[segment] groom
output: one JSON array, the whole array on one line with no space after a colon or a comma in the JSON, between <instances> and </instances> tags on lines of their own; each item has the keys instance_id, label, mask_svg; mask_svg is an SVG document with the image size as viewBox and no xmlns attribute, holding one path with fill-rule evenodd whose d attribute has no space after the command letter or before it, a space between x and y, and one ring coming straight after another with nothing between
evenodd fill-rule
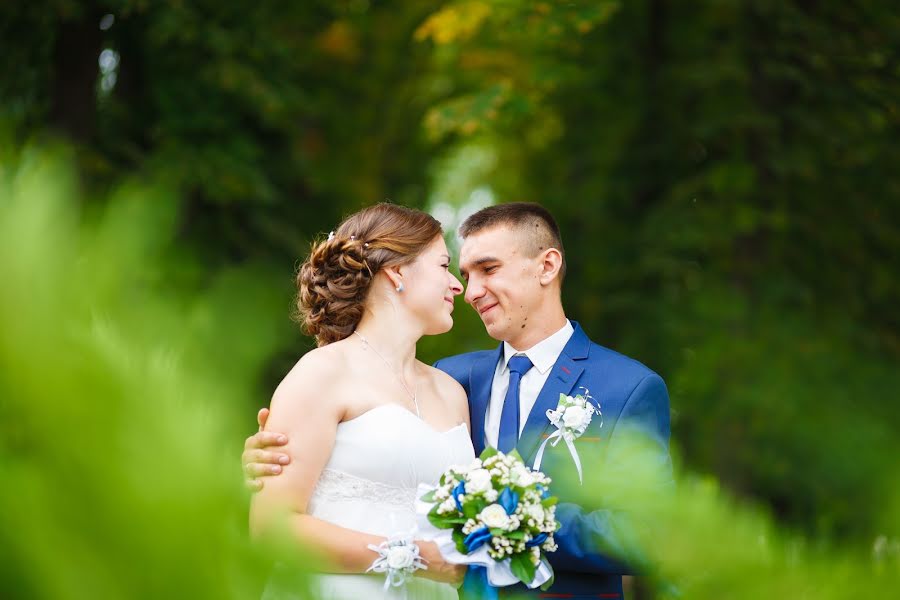
<instances>
[{"instance_id":1,"label":"groom","mask_svg":"<svg viewBox=\"0 0 900 600\"><path fill-rule=\"evenodd\" d=\"M561 394L574 395L587 389L602 409L574 445L583 469L583 485L553 490L560 499L556 515L562 527L555 536L559 550L548 555L555 572L555 583L546 594L519 586L501 590L501 595L526 593L540 597L569 598L622 598L622 574L631 572L620 556L628 545L628 524L620 513L603 504L605 492L595 481L623 468L616 450L629 431L640 431L650 442L656 463L668 473L669 400L662 378L640 363L592 342L578 324L566 319L560 292L567 264L557 224L546 209L533 203L507 203L486 208L467 218L458 231L463 240L460 257L461 274L466 281L465 301L478 312L490 337L503 342L495 349L443 358L434 365L452 376L466 389L469 400L473 442L477 456L488 445L507 451L516 448L528 465L533 463L542 441L555 430L545 413L556 408ZM261 432L248 439L243 459L249 474L263 475L279 473L279 454L260 450L279 443L277 434ZM574 460L564 442L547 448L540 468L556 482L578 480Z\"/></svg>"}]
</instances>

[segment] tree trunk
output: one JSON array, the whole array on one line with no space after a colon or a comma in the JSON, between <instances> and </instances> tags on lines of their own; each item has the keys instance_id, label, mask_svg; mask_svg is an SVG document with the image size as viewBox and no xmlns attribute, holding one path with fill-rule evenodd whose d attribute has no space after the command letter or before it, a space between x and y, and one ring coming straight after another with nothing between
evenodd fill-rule
<instances>
[{"instance_id":1,"label":"tree trunk","mask_svg":"<svg viewBox=\"0 0 900 600\"><path fill-rule=\"evenodd\" d=\"M95 130L96 110L96 87L99 70L98 59L101 50L102 38L99 22L104 12L94 7L86 9L72 19L61 23L56 39L52 58L50 122L53 127L74 141L83 142L90 140Z\"/></svg>"}]
</instances>

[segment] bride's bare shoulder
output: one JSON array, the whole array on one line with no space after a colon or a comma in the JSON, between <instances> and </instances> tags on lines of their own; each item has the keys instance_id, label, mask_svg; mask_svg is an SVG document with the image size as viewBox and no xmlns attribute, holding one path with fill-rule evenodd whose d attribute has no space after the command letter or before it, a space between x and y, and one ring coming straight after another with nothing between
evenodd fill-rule
<instances>
[{"instance_id":1,"label":"bride's bare shoulder","mask_svg":"<svg viewBox=\"0 0 900 600\"><path fill-rule=\"evenodd\" d=\"M446 373L432 366L421 363L425 370L433 388L440 397L446 400L452 405L463 410L468 415L468 400L464 388L454 379Z\"/></svg>"},{"instance_id":2,"label":"bride's bare shoulder","mask_svg":"<svg viewBox=\"0 0 900 600\"><path fill-rule=\"evenodd\" d=\"M273 395L273 403L316 401L317 398L332 396L342 381L341 373L346 373L347 357L339 341L329 345L311 350L304 354L286 375L277 387Z\"/></svg>"}]
</instances>

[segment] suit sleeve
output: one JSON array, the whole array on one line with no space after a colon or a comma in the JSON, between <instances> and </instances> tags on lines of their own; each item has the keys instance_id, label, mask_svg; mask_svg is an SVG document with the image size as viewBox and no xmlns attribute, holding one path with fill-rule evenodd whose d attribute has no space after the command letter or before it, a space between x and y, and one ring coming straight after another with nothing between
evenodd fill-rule
<instances>
[{"instance_id":1,"label":"suit sleeve","mask_svg":"<svg viewBox=\"0 0 900 600\"><path fill-rule=\"evenodd\" d=\"M643 500L649 503L664 501L672 486L672 473L668 446L670 431L668 394L663 380L657 375L651 374L642 379L634 389L625 404L612 432L602 465L595 469L597 477L587 477L576 493L578 503L559 503L556 514L561 526L555 537L559 550L549 555L550 561L561 570L608 574L630 574L641 571L642 559L637 539L639 523L633 512L635 487L628 485L638 479Z\"/></svg>"}]
</instances>

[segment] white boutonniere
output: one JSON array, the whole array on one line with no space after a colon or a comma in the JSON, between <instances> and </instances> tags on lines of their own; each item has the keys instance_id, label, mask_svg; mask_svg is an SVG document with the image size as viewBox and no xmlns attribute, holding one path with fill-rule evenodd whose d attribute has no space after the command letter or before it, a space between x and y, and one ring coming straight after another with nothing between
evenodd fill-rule
<instances>
[{"instance_id":1,"label":"white boutonniere","mask_svg":"<svg viewBox=\"0 0 900 600\"><path fill-rule=\"evenodd\" d=\"M556 429L541 445L535 458L534 469L539 470L544 451L548 443L555 447L561 439L565 442L575 463L581 483L583 479L581 463L573 442L583 435L596 413L601 419L600 427L602 427L602 415L599 404L595 401L586 388L582 388L585 393L569 396L561 393L557 408L546 412L549 421Z\"/></svg>"}]
</instances>

